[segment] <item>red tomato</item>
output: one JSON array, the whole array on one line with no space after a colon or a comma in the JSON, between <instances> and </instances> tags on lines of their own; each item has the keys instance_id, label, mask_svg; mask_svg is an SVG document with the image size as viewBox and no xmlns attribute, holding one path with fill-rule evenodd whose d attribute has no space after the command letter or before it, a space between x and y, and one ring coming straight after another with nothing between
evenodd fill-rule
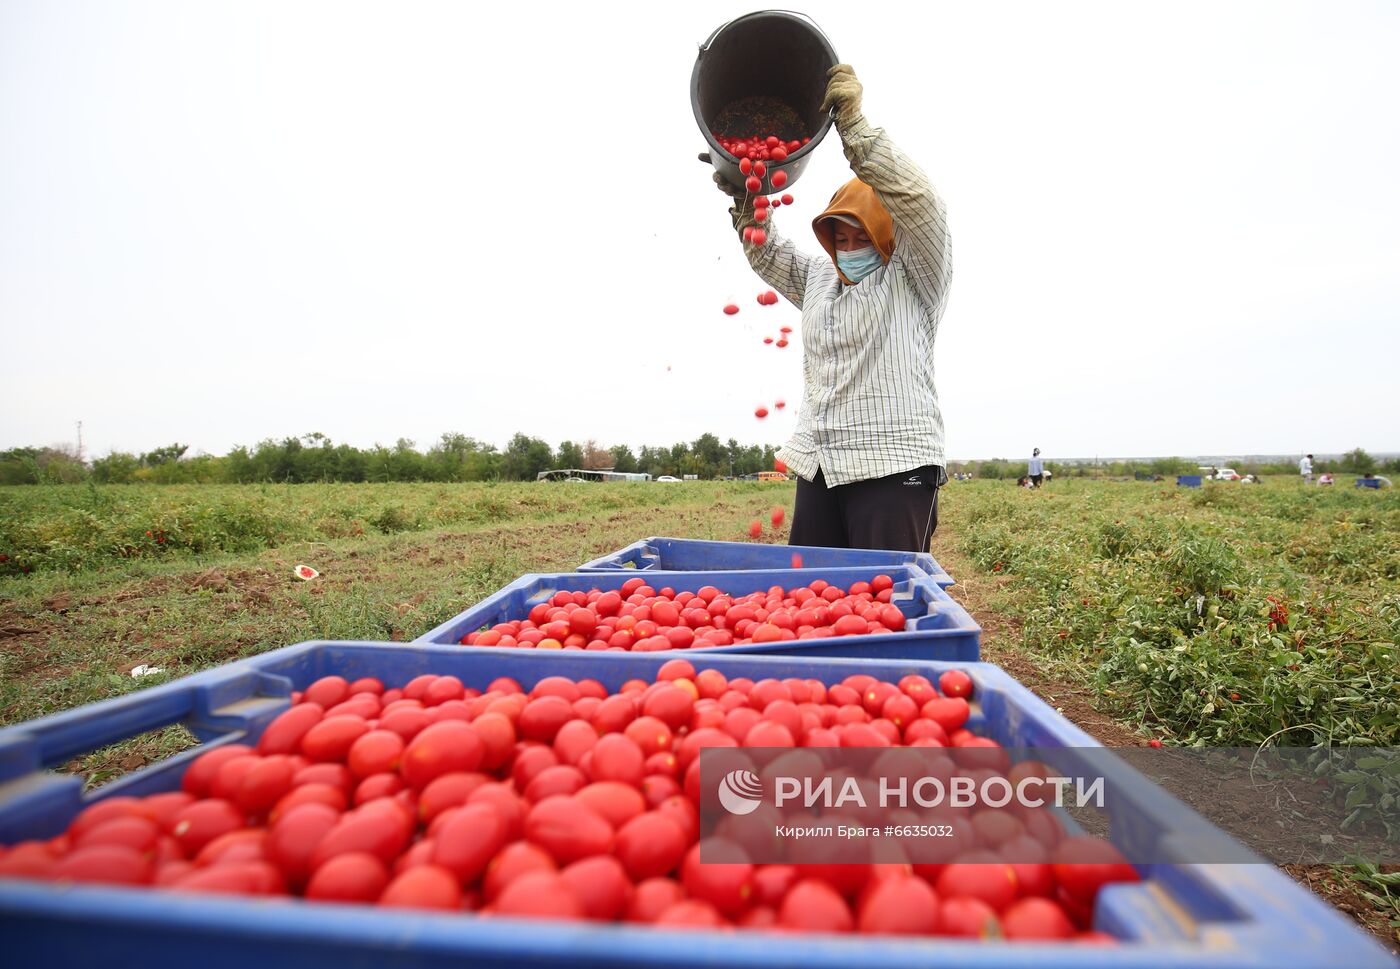
<instances>
[{"instance_id":1,"label":"red tomato","mask_svg":"<svg viewBox=\"0 0 1400 969\"><path fill-rule=\"evenodd\" d=\"M344 701L350 694L350 684L342 677L333 675L321 678L310 685L304 692L302 698L303 702L316 704L326 709Z\"/></svg>"},{"instance_id":2,"label":"red tomato","mask_svg":"<svg viewBox=\"0 0 1400 969\"><path fill-rule=\"evenodd\" d=\"M266 848L268 857L280 870L288 882L295 885L303 882L310 873L312 856L321 841L340 821L340 813L323 804L303 804L293 808L272 825Z\"/></svg>"},{"instance_id":3,"label":"red tomato","mask_svg":"<svg viewBox=\"0 0 1400 969\"><path fill-rule=\"evenodd\" d=\"M615 854L635 882L667 875L674 871L684 858L689 841L681 825L675 818L659 812L649 812L626 822L617 832Z\"/></svg>"},{"instance_id":4,"label":"red tomato","mask_svg":"<svg viewBox=\"0 0 1400 969\"><path fill-rule=\"evenodd\" d=\"M534 872L522 876L510 884L495 901L491 910L500 915L521 918L580 919L585 917L585 909L572 885L560 875L547 872Z\"/></svg>"},{"instance_id":5,"label":"red tomato","mask_svg":"<svg viewBox=\"0 0 1400 969\"><path fill-rule=\"evenodd\" d=\"M636 742L626 735L610 734L599 739L592 752L590 775L594 781L616 781L637 788L643 779L646 756Z\"/></svg>"},{"instance_id":6,"label":"red tomato","mask_svg":"<svg viewBox=\"0 0 1400 969\"><path fill-rule=\"evenodd\" d=\"M968 897L980 899L998 911L1002 911L1017 898L1018 888L1014 870L1003 864L981 864L953 863L944 867L937 880L936 886L938 894L945 897Z\"/></svg>"},{"instance_id":7,"label":"red tomato","mask_svg":"<svg viewBox=\"0 0 1400 969\"><path fill-rule=\"evenodd\" d=\"M430 824L440 814L447 809L464 805L471 794L480 787L491 782L490 776L483 773L456 772L438 776L422 790L418 802L418 814L424 824Z\"/></svg>"},{"instance_id":8,"label":"red tomato","mask_svg":"<svg viewBox=\"0 0 1400 969\"><path fill-rule=\"evenodd\" d=\"M241 828L244 820L242 813L226 800L205 799L193 803L184 808L174 816L171 832L186 857L193 857L209 842L218 836Z\"/></svg>"},{"instance_id":9,"label":"red tomato","mask_svg":"<svg viewBox=\"0 0 1400 969\"><path fill-rule=\"evenodd\" d=\"M808 879L799 882L790 889L783 900L778 913L778 924L784 928L799 931L844 933L853 931L854 921L849 906L839 893L823 880Z\"/></svg>"},{"instance_id":10,"label":"red tomato","mask_svg":"<svg viewBox=\"0 0 1400 969\"><path fill-rule=\"evenodd\" d=\"M210 786L223 764L232 759L249 755L253 751L249 746L240 744L228 744L210 750L196 757L186 769L182 779L182 790L200 799L208 795ZM112 798L94 805L83 812L77 821L82 821L89 812L104 804L114 805L127 799Z\"/></svg>"},{"instance_id":11,"label":"red tomato","mask_svg":"<svg viewBox=\"0 0 1400 969\"><path fill-rule=\"evenodd\" d=\"M490 860L485 869L482 882L482 896L488 903L495 900L511 882L524 875L533 872L556 872L557 868L552 857L542 849L527 842L515 842L505 846Z\"/></svg>"},{"instance_id":12,"label":"red tomato","mask_svg":"<svg viewBox=\"0 0 1400 969\"><path fill-rule=\"evenodd\" d=\"M472 726L457 720L449 720L427 727L414 737L402 754L400 772L410 787L420 790L434 779L447 773L475 771L480 765L484 754L484 745Z\"/></svg>"},{"instance_id":13,"label":"red tomato","mask_svg":"<svg viewBox=\"0 0 1400 969\"><path fill-rule=\"evenodd\" d=\"M617 919L626 908L633 892L632 884L618 859L611 856L597 856L575 862L564 869L560 875L571 887L582 904L586 917L598 920L609 921Z\"/></svg>"},{"instance_id":14,"label":"red tomato","mask_svg":"<svg viewBox=\"0 0 1400 969\"><path fill-rule=\"evenodd\" d=\"M1004 936L1011 940L1037 940L1068 939L1075 935L1077 929L1059 905L1045 898L1026 898L1014 903L1002 913L1001 923Z\"/></svg>"},{"instance_id":15,"label":"red tomato","mask_svg":"<svg viewBox=\"0 0 1400 969\"><path fill-rule=\"evenodd\" d=\"M304 894L307 899L327 901L368 902L377 900L387 887L389 880L387 868L380 858L364 852L353 852L333 857L315 870L308 883Z\"/></svg>"},{"instance_id":16,"label":"red tomato","mask_svg":"<svg viewBox=\"0 0 1400 969\"><path fill-rule=\"evenodd\" d=\"M484 785L472 793L468 798L468 804L484 804L492 806L497 812L504 824L508 841L516 840L523 836L525 819L529 806L508 783L494 783Z\"/></svg>"},{"instance_id":17,"label":"red tomato","mask_svg":"<svg viewBox=\"0 0 1400 969\"><path fill-rule=\"evenodd\" d=\"M1137 872L1113 845L1099 838L1088 836L1068 838L1057 846L1052 857L1052 866L1055 879L1064 892L1074 900L1087 904L1092 903L1097 893L1104 885L1116 882L1134 882L1140 880Z\"/></svg>"},{"instance_id":18,"label":"red tomato","mask_svg":"<svg viewBox=\"0 0 1400 969\"><path fill-rule=\"evenodd\" d=\"M248 861L216 866L211 868L196 868L175 879L170 886L186 892L205 892L252 895L270 895L286 893L286 884L280 872L270 863L263 861Z\"/></svg>"},{"instance_id":19,"label":"red tomato","mask_svg":"<svg viewBox=\"0 0 1400 969\"><path fill-rule=\"evenodd\" d=\"M525 834L528 839L546 850L561 864L566 864L588 857L609 852L613 848L614 838L613 829L603 817L574 797L555 796L536 803L527 814L525 822Z\"/></svg>"},{"instance_id":20,"label":"red tomato","mask_svg":"<svg viewBox=\"0 0 1400 969\"><path fill-rule=\"evenodd\" d=\"M564 724L554 738L552 747L562 762L571 765L577 765L588 751L592 750L598 741L599 733L588 720L570 720Z\"/></svg>"},{"instance_id":21,"label":"red tomato","mask_svg":"<svg viewBox=\"0 0 1400 969\"><path fill-rule=\"evenodd\" d=\"M651 878L638 883L625 912L625 920L630 922L653 923L664 911L685 898L685 890L678 882L670 878Z\"/></svg>"},{"instance_id":22,"label":"red tomato","mask_svg":"<svg viewBox=\"0 0 1400 969\"><path fill-rule=\"evenodd\" d=\"M407 741L411 740L420 732L433 722L428 712L420 707L408 707L395 710L381 717L378 725L379 729L394 732Z\"/></svg>"},{"instance_id":23,"label":"red tomato","mask_svg":"<svg viewBox=\"0 0 1400 969\"><path fill-rule=\"evenodd\" d=\"M643 714L660 720L674 731L689 724L694 711L694 695L680 688L673 686L665 686L652 693L643 703Z\"/></svg>"},{"instance_id":24,"label":"red tomato","mask_svg":"<svg viewBox=\"0 0 1400 969\"><path fill-rule=\"evenodd\" d=\"M193 860L197 867L208 867L225 864L267 860L268 832L261 828L243 828L220 836L207 844Z\"/></svg>"},{"instance_id":25,"label":"red tomato","mask_svg":"<svg viewBox=\"0 0 1400 969\"><path fill-rule=\"evenodd\" d=\"M421 699L424 705L429 707L436 706L449 701L461 699L464 695L464 688L462 682L457 677L448 675L436 678L424 691Z\"/></svg>"},{"instance_id":26,"label":"red tomato","mask_svg":"<svg viewBox=\"0 0 1400 969\"><path fill-rule=\"evenodd\" d=\"M911 875L895 874L872 885L862 899L858 916L858 927L861 932L879 934L933 935L939 930L939 900L933 889L922 879Z\"/></svg>"},{"instance_id":27,"label":"red tomato","mask_svg":"<svg viewBox=\"0 0 1400 969\"><path fill-rule=\"evenodd\" d=\"M423 864L399 873L385 889L379 900L379 904L384 907L458 911L462 905L462 893L456 877L446 869L430 864Z\"/></svg>"},{"instance_id":28,"label":"red tomato","mask_svg":"<svg viewBox=\"0 0 1400 969\"><path fill-rule=\"evenodd\" d=\"M168 830L175 814L184 807L193 802L196 798L184 791L175 791L145 797L138 802L140 813L154 821L164 830Z\"/></svg>"},{"instance_id":29,"label":"red tomato","mask_svg":"<svg viewBox=\"0 0 1400 969\"><path fill-rule=\"evenodd\" d=\"M310 783L295 787L280 799L268 813L268 824L275 824L295 808L304 804L320 804L331 808L338 814L347 808L348 800L343 789L329 784Z\"/></svg>"},{"instance_id":30,"label":"red tomato","mask_svg":"<svg viewBox=\"0 0 1400 969\"><path fill-rule=\"evenodd\" d=\"M981 939L994 938L1000 936L1000 924L994 909L980 899L968 897L955 897L943 899L939 910L940 932L950 936Z\"/></svg>"},{"instance_id":31,"label":"red tomato","mask_svg":"<svg viewBox=\"0 0 1400 969\"><path fill-rule=\"evenodd\" d=\"M963 727L970 715L970 707L964 698L934 698L925 703L921 711L922 716L937 723L949 735Z\"/></svg>"},{"instance_id":32,"label":"red tomato","mask_svg":"<svg viewBox=\"0 0 1400 969\"><path fill-rule=\"evenodd\" d=\"M939 687L944 696L965 698L971 695L973 691L973 682L967 674L960 670L947 670L939 678Z\"/></svg>"},{"instance_id":33,"label":"red tomato","mask_svg":"<svg viewBox=\"0 0 1400 969\"><path fill-rule=\"evenodd\" d=\"M358 738L369 731L369 726L363 718L351 714L325 718L310 728L303 737L300 746L301 752L312 761L327 762L344 762L350 748Z\"/></svg>"},{"instance_id":34,"label":"red tomato","mask_svg":"<svg viewBox=\"0 0 1400 969\"><path fill-rule=\"evenodd\" d=\"M692 846L682 861L681 870L682 883L691 897L713 904L721 913L730 916L735 915L749 903L754 892L753 877L754 867L741 847L734 843L716 837ZM709 860L701 863L702 845Z\"/></svg>"},{"instance_id":35,"label":"red tomato","mask_svg":"<svg viewBox=\"0 0 1400 969\"><path fill-rule=\"evenodd\" d=\"M119 884L149 884L154 876L154 866L151 860L132 848L117 844L98 844L72 851L54 863L48 872L48 878L59 881L93 882Z\"/></svg>"},{"instance_id":36,"label":"red tomato","mask_svg":"<svg viewBox=\"0 0 1400 969\"><path fill-rule=\"evenodd\" d=\"M727 925L725 918L715 907L707 902L692 899L688 899L671 905L656 918L655 924L660 927L687 928L720 928Z\"/></svg>"},{"instance_id":37,"label":"red tomato","mask_svg":"<svg viewBox=\"0 0 1400 969\"><path fill-rule=\"evenodd\" d=\"M798 881L798 868L787 865L762 865L755 868L754 875L754 900L758 905L775 908L780 905L789 890Z\"/></svg>"},{"instance_id":38,"label":"red tomato","mask_svg":"<svg viewBox=\"0 0 1400 969\"><path fill-rule=\"evenodd\" d=\"M481 715L472 721L472 727L483 744L482 765L483 769L494 770L506 763L512 751L517 738L515 727L510 719L499 713L487 713Z\"/></svg>"},{"instance_id":39,"label":"red tomato","mask_svg":"<svg viewBox=\"0 0 1400 969\"><path fill-rule=\"evenodd\" d=\"M116 817L87 829L71 840L71 849L81 849L98 845L114 845L128 847L147 858L152 857L162 833L158 825L148 818L136 816Z\"/></svg>"},{"instance_id":40,"label":"red tomato","mask_svg":"<svg viewBox=\"0 0 1400 969\"><path fill-rule=\"evenodd\" d=\"M353 798L353 803L357 806L362 806L376 800L395 796L406 789L400 776L395 773L381 773L367 777L356 787Z\"/></svg>"},{"instance_id":41,"label":"red tomato","mask_svg":"<svg viewBox=\"0 0 1400 969\"><path fill-rule=\"evenodd\" d=\"M507 827L500 813L493 805L484 803L470 803L455 812L446 822L436 836L432 862L453 873L463 885L468 885L478 878L491 860L507 841Z\"/></svg>"},{"instance_id":42,"label":"red tomato","mask_svg":"<svg viewBox=\"0 0 1400 969\"><path fill-rule=\"evenodd\" d=\"M258 740L257 752L264 755L296 753L299 749L301 741L307 731L322 719L324 712L320 704L304 702L286 710L271 721Z\"/></svg>"},{"instance_id":43,"label":"red tomato","mask_svg":"<svg viewBox=\"0 0 1400 969\"><path fill-rule=\"evenodd\" d=\"M45 842L27 841L15 845L0 857L0 877L33 878L46 878L58 859Z\"/></svg>"},{"instance_id":44,"label":"red tomato","mask_svg":"<svg viewBox=\"0 0 1400 969\"><path fill-rule=\"evenodd\" d=\"M405 809L392 800L374 801L341 817L336 824L320 841L311 857L310 866L313 872L332 858L348 853L363 852L373 855L387 866L406 848L412 832L412 822Z\"/></svg>"},{"instance_id":45,"label":"red tomato","mask_svg":"<svg viewBox=\"0 0 1400 969\"><path fill-rule=\"evenodd\" d=\"M670 750L674 734L667 725L654 717L642 716L629 723L623 733L637 745L645 756L649 756Z\"/></svg>"},{"instance_id":46,"label":"red tomato","mask_svg":"<svg viewBox=\"0 0 1400 969\"><path fill-rule=\"evenodd\" d=\"M590 784L577 791L576 798L599 814L616 830L646 811L647 805L643 796L636 787L616 781L605 781Z\"/></svg>"},{"instance_id":47,"label":"red tomato","mask_svg":"<svg viewBox=\"0 0 1400 969\"><path fill-rule=\"evenodd\" d=\"M274 755L259 760L244 773L233 793L232 800L245 814L257 816L263 815L292 790L296 768L290 756Z\"/></svg>"},{"instance_id":48,"label":"red tomato","mask_svg":"<svg viewBox=\"0 0 1400 969\"><path fill-rule=\"evenodd\" d=\"M576 716L571 705L575 698L569 699L555 695L546 695L530 701L521 712L516 726L522 737L547 743L551 743L560 728Z\"/></svg>"},{"instance_id":49,"label":"red tomato","mask_svg":"<svg viewBox=\"0 0 1400 969\"><path fill-rule=\"evenodd\" d=\"M559 795L573 795L588 784L588 779L579 768L568 765L556 765L539 772L531 781L523 793L526 800L534 803L549 797Z\"/></svg>"}]
</instances>

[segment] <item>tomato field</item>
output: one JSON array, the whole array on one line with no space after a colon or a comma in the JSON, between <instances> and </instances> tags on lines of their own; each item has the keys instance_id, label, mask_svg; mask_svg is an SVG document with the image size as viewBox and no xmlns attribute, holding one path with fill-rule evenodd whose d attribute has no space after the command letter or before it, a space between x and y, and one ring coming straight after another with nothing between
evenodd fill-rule
<instances>
[{"instance_id":1,"label":"tomato field","mask_svg":"<svg viewBox=\"0 0 1400 969\"><path fill-rule=\"evenodd\" d=\"M1395 746L1400 710L1400 503L1394 492L1309 488L1288 480L1255 487L1221 483L1190 491L1161 483L1072 480L1029 492L999 481L954 482L944 494L933 554L959 581L952 591L984 625L984 658L997 663L1106 744ZM527 571L561 571L650 534L783 543L792 500L791 485L691 482L680 485L390 485L29 487L0 490L0 723L7 725L127 692L308 638L411 640ZM1393 946L1400 919L1400 876L1385 869L1294 872ZM191 745L193 738L174 726L76 759L65 768L97 784ZM1344 794L1360 808L1397 793L1366 788ZM318 573L308 581L294 571L304 564Z\"/></svg>"}]
</instances>

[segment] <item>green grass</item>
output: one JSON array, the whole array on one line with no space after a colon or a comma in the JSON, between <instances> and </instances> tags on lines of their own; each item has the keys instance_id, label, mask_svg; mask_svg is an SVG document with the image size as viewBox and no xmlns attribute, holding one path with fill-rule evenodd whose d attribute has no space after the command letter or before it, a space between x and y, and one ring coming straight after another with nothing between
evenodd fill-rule
<instances>
[{"instance_id":1,"label":"green grass","mask_svg":"<svg viewBox=\"0 0 1400 969\"><path fill-rule=\"evenodd\" d=\"M1197 491L1150 483L1094 483L1069 480L1035 493L987 482L958 485L947 501L960 521L959 547L987 572L1009 577L994 608L1024 620L1023 649L1098 687L1103 707L1168 739L1185 744L1395 744L1400 735L1400 496L1394 491L1304 488L1295 481L1254 488L1221 482Z\"/></svg>"}]
</instances>

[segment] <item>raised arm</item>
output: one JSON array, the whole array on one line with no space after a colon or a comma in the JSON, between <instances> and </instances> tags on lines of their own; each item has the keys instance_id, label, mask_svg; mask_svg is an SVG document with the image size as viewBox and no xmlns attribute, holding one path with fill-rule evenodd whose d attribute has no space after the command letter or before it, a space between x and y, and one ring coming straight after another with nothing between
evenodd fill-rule
<instances>
[{"instance_id":1,"label":"raised arm","mask_svg":"<svg viewBox=\"0 0 1400 969\"><path fill-rule=\"evenodd\" d=\"M836 124L846 155L856 176L875 191L891 215L895 230L895 253L899 256L920 296L934 308L944 305L952 271L950 238L947 226L945 205L922 170L893 143L884 129L871 126L862 113L862 86L849 65L832 67L823 110L837 108Z\"/></svg>"},{"instance_id":2,"label":"raised arm","mask_svg":"<svg viewBox=\"0 0 1400 969\"><path fill-rule=\"evenodd\" d=\"M746 257L755 273L777 292L801 309L813 257L798 250L794 243L778 234L771 215L761 225L754 217L753 197L741 193L730 185L717 171L713 178L720 189L735 202L729 211L736 231L740 236ZM763 229L767 240L760 246L743 239L745 228Z\"/></svg>"}]
</instances>

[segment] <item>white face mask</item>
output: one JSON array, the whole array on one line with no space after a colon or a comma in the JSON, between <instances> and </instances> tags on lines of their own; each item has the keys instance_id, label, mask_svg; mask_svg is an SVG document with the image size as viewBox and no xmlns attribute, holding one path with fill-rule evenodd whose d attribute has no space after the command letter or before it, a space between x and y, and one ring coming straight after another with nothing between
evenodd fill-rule
<instances>
[{"instance_id":1,"label":"white face mask","mask_svg":"<svg viewBox=\"0 0 1400 969\"><path fill-rule=\"evenodd\" d=\"M837 265L843 274L854 283L858 283L883 264L880 254L873 246L867 246L863 248L851 251L837 251L836 256Z\"/></svg>"}]
</instances>

